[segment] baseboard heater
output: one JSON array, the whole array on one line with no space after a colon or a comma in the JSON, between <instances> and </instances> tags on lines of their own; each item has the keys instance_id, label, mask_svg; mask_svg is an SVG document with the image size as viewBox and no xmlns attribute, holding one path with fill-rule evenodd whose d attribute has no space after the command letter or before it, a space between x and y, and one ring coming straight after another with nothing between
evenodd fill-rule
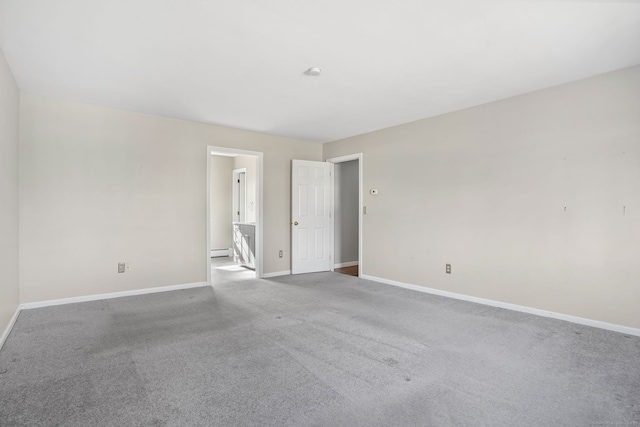
<instances>
[{"instance_id":1,"label":"baseboard heater","mask_svg":"<svg viewBox=\"0 0 640 427\"><path fill-rule=\"evenodd\" d=\"M224 248L220 249L213 249L210 251L210 255L212 258L215 257L227 257L231 256L232 252L232 248Z\"/></svg>"}]
</instances>

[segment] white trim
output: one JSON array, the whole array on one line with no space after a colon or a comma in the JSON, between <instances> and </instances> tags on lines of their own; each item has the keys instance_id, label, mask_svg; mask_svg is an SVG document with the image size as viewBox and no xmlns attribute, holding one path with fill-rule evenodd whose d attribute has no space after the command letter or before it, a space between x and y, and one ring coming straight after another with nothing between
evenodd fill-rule
<instances>
[{"instance_id":1,"label":"white trim","mask_svg":"<svg viewBox=\"0 0 640 427\"><path fill-rule=\"evenodd\" d=\"M175 285L126 291L92 295L59 299L42 301L22 304L19 308L24 309L30 309L61 305L75 303L92 301L108 299L131 296L148 294L202 287L208 286L206 282L196 282L187 284Z\"/></svg>"},{"instance_id":2,"label":"white trim","mask_svg":"<svg viewBox=\"0 0 640 427\"><path fill-rule=\"evenodd\" d=\"M415 285L367 275L361 275L361 278L381 283L404 288L417 291L451 298L505 309L551 318L567 321L573 323L589 326L612 331L635 336L640 336L640 329L575 316L519 305L487 299L446 291Z\"/></svg>"},{"instance_id":3,"label":"white trim","mask_svg":"<svg viewBox=\"0 0 640 427\"><path fill-rule=\"evenodd\" d=\"M210 256L213 257L229 257L231 253L230 249L228 248L224 249L214 249L210 250Z\"/></svg>"},{"instance_id":4,"label":"white trim","mask_svg":"<svg viewBox=\"0 0 640 427\"><path fill-rule=\"evenodd\" d=\"M287 270L285 271L281 271L268 273L264 273L262 277L263 278L269 278L276 277L280 276L291 275L291 270Z\"/></svg>"},{"instance_id":5,"label":"white trim","mask_svg":"<svg viewBox=\"0 0 640 427\"><path fill-rule=\"evenodd\" d=\"M325 162L336 163L340 163L353 160L358 160L359 172L358 170L359 198L358 196L359 209L358 226L359 230L358 249L358 263L359 267L358 272L358 277L363 277L363 201L363 153L356 153L347 155L326 159ZM335 256L333 247L332 249L332 257ZM332 183L332 190L334 184L335 174ZM333 202L333 192L332 194L332 204Z\"/></svg>"},{"instance_id":6,"label":"white trim","mask_svg":"<svg viewBox=\"0 0 640 427\"><path fill-rule=\"evenodd\" d=\"M362 153L353 153L355 154L351 154L332 158L326 159L326 162L335 163L340 163L349 161L354 160L360 160L362 157Z\"/></svg>"},{"instance_id":7,"label":"white trim","mask_svg":"<svg viewBox=\"0 0 640 427\"><path fill-rule=\"evenodd\" d=\"M257 190L258 193L256 202L258 210L256 220L256 241L255 243L256 247L255 264L256 278L263 278L263 228L264 230L263 221L264 210L263 208L264 174L263 152L257 152L256 168Z\"/></svg>"},{"instance_id":8,"label":"white trim","mask_svg":"<svg viewBox=\"0 0 640 427\"><path fill-rule=\"evenodd\" d=\"M359 265L358 261L354 261L350 262L346 262L342 263L334 264L334 268L342 268L347 267L358 266Z\"/></svg>"},{"instance_id":9,"label":"white trim","mask_svg":"<svg viewBox=\"0 0 640 427\"><path fill-rule=\"evenodd\" d=\"M0 350L1 350L6 340L10 334L13 327L15 323L22 308L21 306L18 306L14 314L10 320L1 337L0 338Z\"/></svg>"},{"instance_id":10,"label":"white trim","mask_svg":"<svg viewBox=\"0 0 640 427\"><path fill-rule=\"evenodd\" d=\"M256 157L256 205L257 209L256 216L255 268L256 278L263 278L263 262L262 258L263 250L263 203L264 179L263 174L264 154L263 152L216 146L207 146L206 189L206 252L207 282L210 286L212 284L211 275L211 258L210 254L211 250L210 233L210 208L211 199L210 195L211 189L211 155L218 155L229 156L240 155L252 156Z\"/></svg>"},{"instance_id":11,"label":"white trim","mask_svg":"<svg viewBox=\"0 0 640 427\"><path fill-rule=\"evenodd\" d=\"M335 164L328 162L330 166L330 226L331 232L330 255L331 267L329 271L334 271L334 267L333 263L335 260L335 210Z\"/></svg>"},{"instance_id":12,"label":"white trim","mask_svg":"<svg viewBox=\"0 0 640 427\"><path fill-rule=\"evenodd\" d=\"M206 233L206 255L207 253L206 262L206 278L207 284L212 285L211 274L211 235L211 185L211 158L213 154L211 147L207 146L206 175L206 200L205 204L206 218L205 225Z\"/></svg>"}]
</instances>

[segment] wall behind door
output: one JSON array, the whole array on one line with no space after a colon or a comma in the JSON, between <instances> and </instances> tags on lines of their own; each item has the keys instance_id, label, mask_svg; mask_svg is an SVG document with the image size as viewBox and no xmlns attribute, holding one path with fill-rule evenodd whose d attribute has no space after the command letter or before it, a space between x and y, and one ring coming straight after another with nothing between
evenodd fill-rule
<instances>
[{"instance_id":1,"label":"wall behind door","mask_svg":"<svg viewBox=\"0 0 640 427\"><path fill-rule=\"evenodd\" d=\"M337 264L349 263L358 261L358 233L359 185L358 181L359 177L359 160L354 160L335 164L334 173L335 177L334 198L335 207L334 214L334 237L335 235L334 263Z\"/></svg>"}]
</instances>

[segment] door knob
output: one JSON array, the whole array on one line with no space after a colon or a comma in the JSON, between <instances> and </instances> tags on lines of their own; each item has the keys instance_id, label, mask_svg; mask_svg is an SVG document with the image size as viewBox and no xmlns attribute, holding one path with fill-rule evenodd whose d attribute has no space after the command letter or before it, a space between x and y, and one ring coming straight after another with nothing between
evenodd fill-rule
<instances>
[{"instance_id":1,"label":"door knob","mask_svg":"<svg viewBox=\"0 0 640 427\"><path fill-rule=\"evenodd\" d=\"M297 227L298 223L297 220L296 222L295 220L294 225L296 225Z\"/></svg>"}]
</instances>

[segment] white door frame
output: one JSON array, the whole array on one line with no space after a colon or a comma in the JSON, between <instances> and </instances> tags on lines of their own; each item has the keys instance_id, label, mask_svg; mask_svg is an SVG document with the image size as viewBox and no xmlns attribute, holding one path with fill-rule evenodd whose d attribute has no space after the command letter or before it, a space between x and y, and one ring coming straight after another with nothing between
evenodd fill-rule
<instances>
[{"instance_id":1,"label":"white door frame","mask_svg":"<svg viewBox=\"0 0 640 427\"><path fill-rule=\"evenodd\" d=\"M358 180L359 190L358 201L359 205L358 228L359 233L358 238L358 277L363 276L363 192L363 153L352 154L326 159L326 162L333 163L340 163L354 160L358 160L359 171L358 172ZM333 216L335 219L335 202L334 198L335 176L335 172L331 181L331 199ZM334 244L331 250L331 254L334 264L335 262L335 237L334 240ZM332 266L332 272L334 269Z\"/></svg>"},{"instance_id":2,"label":"white door frame","mask_svg":"<svg viewBox=\"0 0 640 427\"><path fill-rule=\"evenodd\" d=\"M210 228L211 196L211 155L230 156L243 155L256 157L256 203L255 258L255 270L256 278L263 278L263 171L263 152L253 151L226 147L212 146L207 146L206 200L206 246L207 284L211 287L211 258L210 253L211 249Z\"/></svg>"}]
</instances>

